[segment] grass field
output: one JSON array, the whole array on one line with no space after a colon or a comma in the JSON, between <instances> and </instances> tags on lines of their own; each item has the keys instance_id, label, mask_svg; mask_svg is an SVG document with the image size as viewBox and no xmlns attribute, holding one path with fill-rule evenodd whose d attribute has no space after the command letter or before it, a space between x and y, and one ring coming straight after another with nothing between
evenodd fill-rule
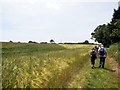
<instances>
[{"instance_id":1,"label":"grass field","mask_svg":"<svg viewBox=\"0 0 120 90\"><path fill-rule=\"evenodd\" d=\"M107 69L101 69L95 68L97 69L92 70L90 64L90 58L89 53L91 49L94 45L70 44L72 45L64 44L40 44L12 43L2 43L2 87L5 88L102 88L104 87L109 88L113 87L114 88L118 88L118 82L116 78L115 77L114 73ZM106 63L106 65L109 69L109 64ZM102 84L103 80L105 80L104 83L103 82ZM99 63L95 64L98 65L98 64Z\"/></svg>"},{"instance_id":2,"label":"grass field","mask_svg":"<svg viewBox=\"0 0 120 90\"><path fill-rule=\"evenodd\" d=\"M108 51L108 53L110 56L111 57L115 59L113 60L116 60L120 65L120 57L119 59L120 53L120 43L116 43L112 45L111 45Z\"/></svg>"}]
</instances>

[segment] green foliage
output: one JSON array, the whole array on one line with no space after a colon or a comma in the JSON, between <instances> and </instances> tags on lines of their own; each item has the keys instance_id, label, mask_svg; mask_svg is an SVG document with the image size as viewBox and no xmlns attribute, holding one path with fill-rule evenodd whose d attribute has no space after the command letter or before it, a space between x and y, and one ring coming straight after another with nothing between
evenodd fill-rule
<instances>
[{"instance_id":1,"label":"green foliage","mask_svg":"<svg viewBox=\"0 0 120 90\"><path fill-rule=\"evenodd\" d=\"M56 42L52 39L51 38L50 43L54 43Z\"/></svg>"},{"instance_id":2,"label":"green foliage","mask_svg":"<svg viewBox=\"0 0 120 90\"><path fill-rule=\"evenodd\" d=\"M94 46L86 45L72 45L73 49L68 45L70 47L66 48L64 48L68 46L67 45L49 44L33 44L11 43L3 43L2 52L3 56L2 57L2 84L4 88L47 88L60 88L69 87L69 83L71 80L79 71L88 59L89 57L86 57L86 55L88 56L89 50ZM86 48L83 47L86 46Z\"/></svg>"},{"instance_id":3,"label":"green foliage","mask_svg":"<svg viewBox=\"0 0 120 90\"><path fill-rule=\"evenodd\" d=\"M114 74L109 68L109 65L106 61L105 67L107 67L107 69L98 69L97 67L93 70L91 69L90 62L90 57L89 53L92 47L93 49L94 45L90 45L84 44L85 45L77 44L59 44L37 44L9 43L3 43L2 51L4 51L1 53L4 53L2 57L2 87L5 88L32 88L85 88L90 89L95 87L96 88L117 88L118 86L117 81ZM96 64L94 65L98 66L99 60L96 60Z\"/></svg>"},{"instance_id":4,"label":"green foliage","mask_svg":"<svg viewBox=\"0 0 120 90\"><path fill-rule=\"evenodd\" d=\"M120 19L115 19L113 24L112 22L111 25L109 28L112 32L110 35L112 42L115 43L119 41L120 41ZM115 28L112 28L113 27Z\"/></svg>"},{"instance_id":5,"label":"green foliage","mask_svg":"<svg viewBox=\"0 0 120 90\"><path fill-rule=\"evenodd\" d=\"M120 42L120 7L116 10L114 10L112 21L106 25L107 24L100 25L95 29L93 33L91 33L93 39L95 39L95 41L99 41L97 42L104 44L105 46L109 46L110 44Z\"/></svg>"},{"instance_id":6,"label":"green foliage","mask_svg":"<svg viewBox=\"0 0 120 90\"><path fill-rule=\"evenodd\" d=\"M119 60L120 52L120 43L116 43L112 45L111 45L109 49L108 50L108 55L115 60L120 64L120 58Z\"/></svg>"},{"instance_id":7,"label":"green foliage","mask_svg":"<svg viewBox=\"0 0 120 90\"><path fill-rule=\"evenodd\" d=\"M109 88L113 88L110 90L118 90L119 86L118 88L118 81L116 77L115 78L115 73L112 72L115 72L111 69L109 63L108 65L108 60L106 60L105 67L104 69L100 68L98 68L99 64L99 57L96 61L95 65L95 69L94 70L90 70L90 69L86 71L87 73L87 78L86 76L84 83L83 81L84 85L83 87L85 87L91 90L95 90L94 89L96 90L96 88L102 88L102 90ZM87 68L89 68L88 66Z\"/></svg>"},{"instance_id":8,"label":"green foliage","mask_svg":"<svg viewBox=\"0 0 120 90\"><path fill-rule=\"evenodd\" d=\"M13 44L9 43L3 43L2 52L3 57L5 56L3 55L8 56L8 55L11 56L12 55L13 56L17 54L18 56L18 54L21 55L31 55L35 53L44 53L52 51L62 50L66 49L65 48L59 45L51 44L29 44L25 43L27 44L23 43L25 44L19 43L11 43Z\"/></svg>"},{"instance_id":9,"label":"green foliage","mask_svg":"<svg viewBox=\"0 0 120 90\"><path fill-rule=\"evenodd\" d=\"M87 44L89 44L89 42L90 41L86 40L82 43Z\"/></svg>"},{"instance_id":10,"label":"green foliage","mask_svg":"<svg viewBox=\"0 0 120 90\"><path fill-rule=\"evenodd\" d=\"M120 19L120 7L118 7L118 10L114 9L113 19Z\"/></svg>"},{"instance_id":11,"label":"green foliage","mask_svg":"<svg viewBox=\"0 0 120 90\"><path fill-rule=\"evenodd\" d=\"M108 30L108 26L106 24L100 25L93 31L95 32L91 33L93 39L94 37L96 42L97 41L100 43L104 44L105 46L110 44L111 40L110 42L110 38L109 34L110 34Z\"/></svg>"}]
</instances>

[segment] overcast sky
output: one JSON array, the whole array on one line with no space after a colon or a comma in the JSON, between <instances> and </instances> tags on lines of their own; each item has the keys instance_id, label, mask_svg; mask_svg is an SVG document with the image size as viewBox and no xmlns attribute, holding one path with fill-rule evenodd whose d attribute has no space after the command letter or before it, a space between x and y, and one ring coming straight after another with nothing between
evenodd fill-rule
<instances>
[{"instance_id":1,"label":"overcast sky","mask_svg":"<svg viewBox=\"0 0 120 90\"><path fill-rule=\"evenodd\" d=\"M3 37L0 37L0 41L9 41L11 40L16 42L20 41L23 42L27 42L31 40L33 41L42 42L44 41L49 42L51 38L55 40L55 42L82 42L86 40L89 40L90 42L94 42L93 41L89 39L91 38L91 34L98 25L109 23L112 17L115 8L116 10L118 6L118 0L82 0L34 0L1 0L0 3L0 33Z\"/></svg>"}]
</instances>

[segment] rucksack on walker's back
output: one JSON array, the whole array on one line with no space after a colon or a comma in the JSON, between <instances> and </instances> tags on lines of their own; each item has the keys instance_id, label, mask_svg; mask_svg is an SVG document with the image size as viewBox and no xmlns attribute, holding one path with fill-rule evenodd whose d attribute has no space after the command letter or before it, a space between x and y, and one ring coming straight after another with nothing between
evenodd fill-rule
<instances>
[{"instance_id":1,"label":"rucksack on walker's back","mask_svg":"<svg viewBox=\"0 0 120 90\"><path fill-rule=\"evenodd\" d=\"M93 58L97 58L96 53L97 52L93 51L91 53L91 57Z\"/></svg>"},{"instance_id":2,"label":"rucksack on walker's back","mask_svg":"<svg viewBox=\"0 0 120 90\"><path fill-rule=\"evenodd\" d=\"M104 48L101 48L99 52L100 55L105 55L105 51Z\"/></svg>"}]
</instances>

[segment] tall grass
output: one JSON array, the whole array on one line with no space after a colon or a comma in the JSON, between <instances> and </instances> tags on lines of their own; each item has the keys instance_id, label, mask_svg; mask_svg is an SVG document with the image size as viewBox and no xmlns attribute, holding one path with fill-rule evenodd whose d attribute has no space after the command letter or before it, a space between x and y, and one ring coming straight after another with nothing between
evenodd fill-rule
<instances>
[{"instance_id":1,"label":"tall grass","mask_svg":"<svg viewBox=\"0 0 120 90\"><path fill-rule=\"evenodd\" d=\"M115 73L114 74L114 70L111 69L110 66L110 65L106 59L105 68L104 69L100 68L98 68L99 64L99 61L96 61L95 68L94 70L90 70L88 66L87 68L89 69L86 70L87 74L87 76L84 81L83 84L85 85L82 87L88 88L88 90L95 90L93 89L97 90L96 89L100 90L98 89L102 90L100 89L105 90L103 89L108 90L106 89L110 90L108 89L115 90L119 90L118 87L119 89L118 78L117 80Z\"/></svg>"},{"instance_id":2,"label":"tall grass","mask_svg":"<svg viewBox=\"0 0 120 90\"><path fill-rule=\"evenodd\" d=\"M108 55L118 62L120 65L120 57L119 59L120 53L120 43L116 43L112 45L111 45L109 49L108 50Z\"/></svg>"},{"instance_id":3,"label":"tall grass","mask_svg":"<svg viewBox=\"0 0 120 90\"><path fill-rule=\"evenodd\" d=\"M77 45L71 46L75 48L72 49L68 44L69 48L65 48L68 46L66 45L48 44L41 44L43 45L37 44L19 44L15 43L9 45L9 43L3 43L2 54L3 54L2 65L2 72L3 70L2 79L2 84L3 88L58 88L69 87L69 83L74 75L82 68L86 61L86 54L87 56L89 51L93 46L86 47Z\"/></svg>"}]
</instances>

